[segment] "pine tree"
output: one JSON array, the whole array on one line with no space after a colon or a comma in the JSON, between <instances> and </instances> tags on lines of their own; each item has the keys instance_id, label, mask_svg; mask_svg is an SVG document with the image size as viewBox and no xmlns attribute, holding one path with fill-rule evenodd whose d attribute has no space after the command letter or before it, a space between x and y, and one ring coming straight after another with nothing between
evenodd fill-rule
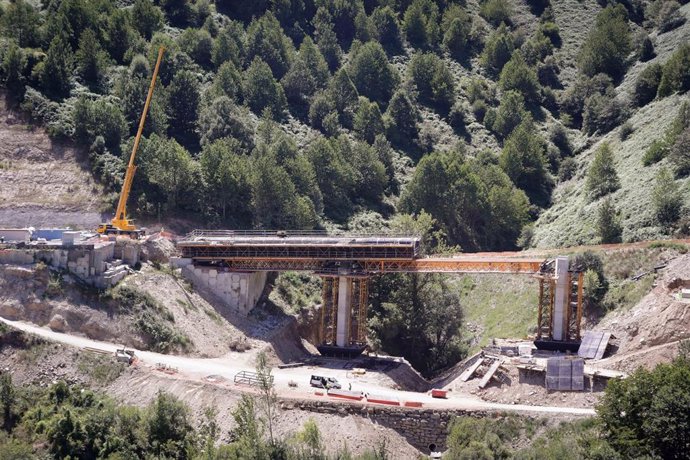
<instances>
[{"instance_id":1,"label":"pine tree","mask_svg":"<svg viewBox=\"0 0 690 460\"><path fill-rule=\"evenodd\" d=\"M108 64L108 55L101 47L96 34L90 29L86 29L82 35L79 42L79 49L77 50L76 57L77 66L80 76L86 81L93 84L97 84L102 77Z\"/></svg>"},{"instance_id":2,"label":"pine tree","mask_svg":"<svg viewBox=\"0 0 690 460\"><path fill-rule=\"evenodd\" d=\"M359 102L359 107L355 115L354 120L353 128L358 138L372 144L377 136L384 132L384 125L381 113L378 105L361 96Z\"/></svg>"},{"instance_id":3,"label":"pine tree","mask_svg":"<svg viewBox=\"0 0 690 460\"><path fill-rule=\"evenodd\" d=\"M596 225L598 234L602 244L617 243L621 243L622 229L618 213L610 197L607 197L599 207L597 217Z\"/></svg>"},{"instance_id":4,"label":"pine tree","mask_svg":"<svg viewBox=\"0 0 690 460\"><path fill-rule=\"evenodd\" d=\"M23 99L25 90L24 78L22 74L26 61L21 49L12 41L9 45L4 57L2 64L5 85L9 92L9 96L13 101L18 102Z\"/></svg>"},{"instance_id":5,"label":"pine tree","mask_svg":"<svg viewBox=\"0 0 690 460\"><path fill-rule=\"evenodd\" d=\"M163 15L160 9L151 2L151 0L136 0L132 9L132 23L135 29L147 40L151 40L153 33L160 29L163 23Z\"/></svg>"},{"instance_id":6,"label":"pine tree","mask_svg":"<svg viewBox=\"0 0 690 460\"><path fill-rule=\"evenodd\" d=\"M656 178L656 182L652 194L652 201L654 208L657 221L664 227L668 229L680 218L683 204L683 200L678 185L675 181L671 172L668 168L664 167L659 170Z\"/></svg>"},{"instance_id":7,"label":"pine tree","mask_svg":"<svg viewBox=\"0 0 690 460\"><path fill-rule=\"evenodd\" d=\"M596 199L618 190L620 184L616 170L612 153L608 143L603 143L597 150L588 172L586 187L592 200Z\"/></svg>"},{"instance_id":8,"label":"pine tree","mask_svg":"<svg viewBox=\"0 0 690 460\"><path fill-rule=\"evenodd\" d=\"M41 83L44 90L50 95L59 98L64 97L68 95L71 87L70 78L72 71L73 57L69 46L59 35L52 40L46 56L45 62L41 76Z\"/></svg>"},{"instance_id":9,"label":"pine tree","mask_svg":"<svg viewBox=\"0 0 690 460\"><path fill-rule=\"evenodd\" d=\"M287 107L286 97L283 88L274 78L270 68L264 61L257 57L252 62L248 69L244 72L243 85L243 96L250 109L257 114L261 114L264 109L269 109L273 117L277 119L282 118Z\"/></svg>"}]
</instances>

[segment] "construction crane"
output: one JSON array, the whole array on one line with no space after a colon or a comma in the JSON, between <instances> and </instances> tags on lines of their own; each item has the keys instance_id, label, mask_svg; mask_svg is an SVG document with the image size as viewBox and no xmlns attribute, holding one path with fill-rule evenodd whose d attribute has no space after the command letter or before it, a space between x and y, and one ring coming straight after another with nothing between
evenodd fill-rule
<instances>
[{"instance_id":1,"label":"construction crane","mask_svg":"<svg viewBox=\"0 0 690 460\"><path fill-rule=\"evenodd\" d=\"M160 65L164 52L164 47L160 47L156 63L136 136L126 172L116 212L110 223L104 223L98 226L97 233L105 235L125 235L138 239L146 232L142 229L139 229L134 225L132 220L127 217L126 206L131 189L134 175L136 171L135 159L146 118L153 93Z\"/></svg>"}]
</instances>

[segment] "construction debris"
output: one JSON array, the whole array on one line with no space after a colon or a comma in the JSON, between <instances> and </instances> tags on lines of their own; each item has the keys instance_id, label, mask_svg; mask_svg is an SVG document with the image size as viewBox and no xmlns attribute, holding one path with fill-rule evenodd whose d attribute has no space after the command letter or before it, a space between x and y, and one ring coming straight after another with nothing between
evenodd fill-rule
<instances>
[{"instance_id":1,"label":"construction debris","mask_svg":"<svg viewBox=\"0 0 690 460\"><path fill-rule=\"evenodd\" d=\"M587 331L578 350L578 357L586 359L602 359L605 353L609 341L611 337L611 333L598 331Z\"/></svg>"}]
</instances>

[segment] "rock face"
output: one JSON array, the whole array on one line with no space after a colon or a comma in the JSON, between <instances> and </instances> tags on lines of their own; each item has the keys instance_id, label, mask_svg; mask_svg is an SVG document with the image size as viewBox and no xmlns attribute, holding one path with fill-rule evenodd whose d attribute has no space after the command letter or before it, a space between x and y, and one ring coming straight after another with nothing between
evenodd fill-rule
<instances>
[{"instance_id":1,"label":"rock face","mask_svg":"<svg viewBox=\"0 0 690 460\"><path fill-rule=\"evenodd\" d=\"M142 246L142 257L150 262L163 263L168 263L171 256L176 255L176 249L174 244L166 238L159 237L148 239Z\"/></svg>"},{"instance_id":2,"label":"rock face","mask_svg":"<svg viewBox=\"0 0 690 460\"><path fill-rule=\"evenodd\" d=\"M55 314L51 319L48 324L51 330L58 332L66 332L68 329L68 324L65 318L59 314Z\"/></svg>"}]
</instances>

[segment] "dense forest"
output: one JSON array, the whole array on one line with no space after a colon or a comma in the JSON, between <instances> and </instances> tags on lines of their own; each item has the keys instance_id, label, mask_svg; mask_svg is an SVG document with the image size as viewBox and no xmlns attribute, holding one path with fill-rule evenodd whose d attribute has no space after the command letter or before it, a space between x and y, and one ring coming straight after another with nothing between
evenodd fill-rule
<instances>
[{"instance_id":1,"label":"dense forest","mask_svg":"<svg viewBox=\"0 0 690 460\"><path fill-rule=\"evenodd\" d=\"M428 212L451 243L465 250L511 248L530 245L531 224L550 203L554 184L572 177L574 152L568 133L574 129L590 134L606 133L622 123L632 109L689 88L690 44L682 45L666 63L647 67L635 84L635 100L629 103L617 94L616 86L632 62L654 57L654 44L638 30L670 30L684 23L677 1L606 1L576 58L577 76L573 83L563 86L554 52L562 43L549 0L527 1L535 26L516 25L516 4L507 0L482 0L478 9L461 1L437 0L258 0L253 2L160 0L156 1L16 0L0 10L2 75L8 99L56 137L72 139L88 149L94 174L112 191L107 204L111 207L121 182L159 46L166 50L140 150L130 213L151 218L182 216L207 226L374 231L387 230L394 214ZM687 109L669 134L655 144L646 157L650 165L668 155L674 167L659 178L658 221L671 229L683 216L670 177L689 174ZM601 158L592 164L587 185L592 200L602 199L601 240L616 241L622 233L606 195L617 189L616 172L602 147ZM478 122L492 142L481 143L466 127Z\"/></svg>"}]
</instances>

